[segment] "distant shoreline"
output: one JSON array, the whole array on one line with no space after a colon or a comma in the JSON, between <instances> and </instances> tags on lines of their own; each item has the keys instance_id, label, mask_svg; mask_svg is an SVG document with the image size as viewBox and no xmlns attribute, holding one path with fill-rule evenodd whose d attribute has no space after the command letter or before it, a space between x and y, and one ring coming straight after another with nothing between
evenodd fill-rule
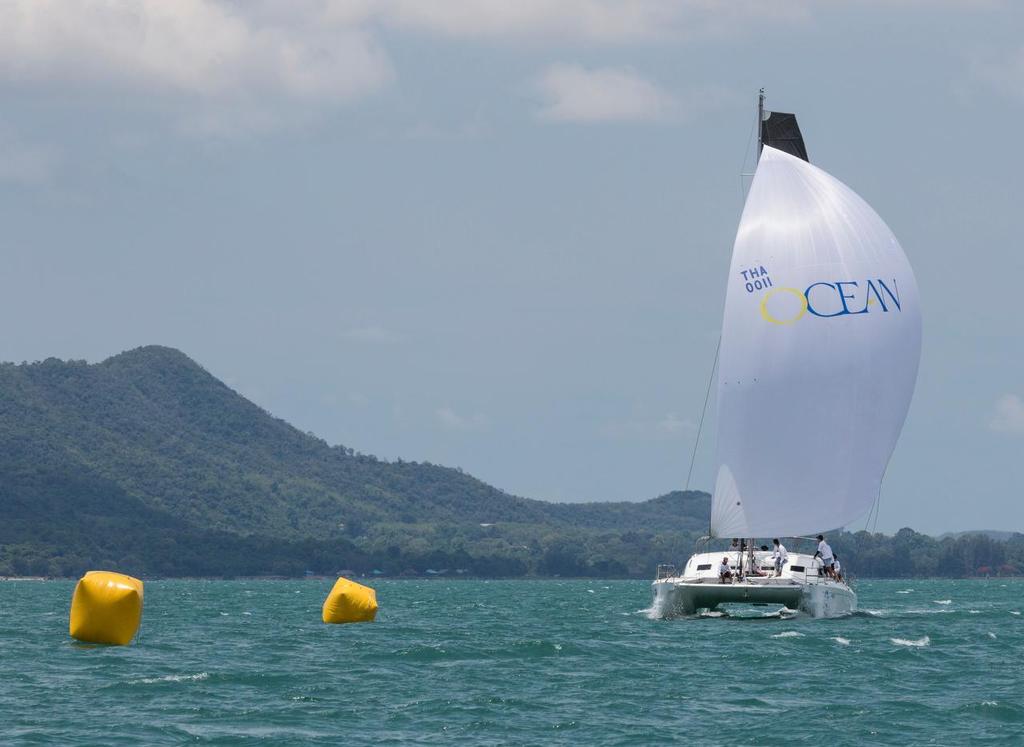
<instances>
[{"instance_id":1,"label":"distant shoreline","mask_svg":"<svg viewBox=\"0 0 1024 747\"><path fill-rule=\"evenodd\" d=\"M379 580L392 581L427 581L431 582L454 581L460 582L473 581L520 581L525 582L548 581L584 581L593 582L653 581L653 578L605 578L585 576L564 577L558 576L510 576L506 577L474 576L378 576L372 577L353 575L344 577L363 582L371 582ZM243 576L233 577L211 576L141 576L142 580L149 582L158 581L299 581L334 581L338 576ZM979 581L1015 580L1024 579L1024 575L967 576L959 577L935 576L871 577L864 576L854 579L854 584L858 581L960 581L964 580ZM79 577L0 576L0 582L76 582Z\"/></svg>"}]
</instances>

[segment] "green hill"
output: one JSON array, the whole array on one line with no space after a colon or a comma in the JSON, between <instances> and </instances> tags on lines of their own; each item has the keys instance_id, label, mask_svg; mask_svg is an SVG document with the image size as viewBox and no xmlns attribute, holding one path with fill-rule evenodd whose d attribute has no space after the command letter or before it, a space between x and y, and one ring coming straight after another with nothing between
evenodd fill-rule
<instances>
[{"instance_id":1,"label":"green hill","mask_svg":"<svg viewBox=\"0 0 1024 747\"><path fill-rule=\"evenodd\" d=\"M640 569L579 555L586 547L609 542L601 533L655 535L671 527L673 539L654 543L658 552L707 526L709 505L706 493L672 493L644 502L560 504L514 497L457 470L426 463L383 461L305 434L246 400L176 349L151 346L122 353L98 364L52 359L33 364L0 364L0 500L10 520L0 525L0 573L76 573L80 567L100 564L130 566L152 573L294 573L309 568L330 572L339 567L387 565L387 572L418 571L417 565L455 565L475 573L558 572L600 567L623 575ZM558 543L571 544L575 550L548 553Z\"/></svg>"},{"instance_id":2,"label":"green hill","mask_svg":"<svg viewBox=\"0 0 1024 747\"><path fill-rule=\"evenodd\" d=\"M380 460L305 434L241 397L179 351L153 345L123 353L98 364L52 359L32 364L0 364L0 575L76 575L90 568L111 568L138 575L300 575L308 571L330 575L344 568L358 573L650 577L657 563L686 559L709 522L709 496L699 492L675 492L642 502L562 504L511 496L458 470L425 463ZM935 539L905 528L895 535L836 533L829 538L853 574L880 576L1012 575L1024 571L1024 534L995 537L972 533Z\"/></svg>"}]
</instances>

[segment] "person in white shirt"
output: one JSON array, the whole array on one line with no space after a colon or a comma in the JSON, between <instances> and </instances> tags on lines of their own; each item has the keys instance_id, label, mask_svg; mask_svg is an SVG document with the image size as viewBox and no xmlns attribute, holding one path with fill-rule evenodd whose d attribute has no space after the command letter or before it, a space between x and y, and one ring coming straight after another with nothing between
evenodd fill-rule
<instances>
[{"instance_id":1,"label":"person in white shirt","mask_svg":"<svg viewBox=\"0 0 1024 747\"><path fill-rule=\"evenodd\" d=\"M718 568L720 583L725 583L733 577L729 566L727 557L724 556Z\"/></svg>"},{"instance_id":2,"label":"person in white shirt","mask_svg":"<svg viewBox=\"0 0 1024 747\"><path fill-rule=\"evenodd\" d=\"M824 535L818 535L818 546L814 557L820 557L822 564L822 568L825 574L830 577L834 577L833 572L833 565L834 561L832 549L825 540Z\"/></svg>"},{"instance_id":3,"label":"person in white shirt","mask_svg":"<svg viewBox=\"0 0 1024 747\"><path fill-rule=\"evenodd\" d=\"M842 577L841 566L838 555L834 554L833 572L834 577L839 581L842 581Z\"/></svg>"},{"instance_id":4,"label":"person in white shirt","mask_svg":"<svg viewBox=\"0 0 1024 747\"><path fill-rule=\"evenodd\" d=\"M781 576L782 568L788 560L788 553L785 547L781 544L779 539L773 539L774 548L773 555L776 577Z\"/></svg>"}]
</instances>

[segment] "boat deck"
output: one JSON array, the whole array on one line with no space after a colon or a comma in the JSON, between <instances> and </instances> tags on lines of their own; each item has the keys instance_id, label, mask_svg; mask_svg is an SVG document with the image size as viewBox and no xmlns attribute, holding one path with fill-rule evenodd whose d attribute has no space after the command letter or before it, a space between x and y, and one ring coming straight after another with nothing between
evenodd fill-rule
<instances>
[{"instance_id":1,"label":"boat deck","mask_svg":"<svg viewBox=\"0 0 1024 747\"><path fill-rule=\"evenodd\" d=\"M692 614L701 609L713 609L723 604L760 604L785 606L791 609L802 609L815 616L824 617L846 614L856 609L856 596L847 584L819 574L820 562L807 554L791 553L779 576L775 575L770 552L757 551L752 556L723 553L702 553L692 556L682 574L659 574L653 585L655 614L660 617L676 614ZM733 578L722 583L716 570L724 557L728 558Z\"/></svg>"}]
</instances>

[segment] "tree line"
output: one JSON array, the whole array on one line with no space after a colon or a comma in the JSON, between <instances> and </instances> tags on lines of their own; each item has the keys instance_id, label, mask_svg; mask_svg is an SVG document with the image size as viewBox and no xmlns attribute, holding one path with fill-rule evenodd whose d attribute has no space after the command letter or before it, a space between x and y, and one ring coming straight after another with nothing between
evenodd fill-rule
<instances>
[{"instance_id":1,"label":"tree line","mask_svg":"<svg viewBox=\"0 0 1024 747\"><path fill-rule=\"evenodd\" d=\"M357 576L418 577L435 576L493 578L548 577L651 578L659 562L683 563L697 547L697 534L676 532L577 530L514 524L489 526L428 524L383 524L366 529L363 535L351 538L289 540L256 535L242 536L217 530L205 532L188 529L166 532L160 528L122 527L95 528L91 534L52 534L29 541L0 544L0 575L74 577L89 569L105 568L151 577L205 577L334 575L343 571ZM1020 575L1024 569L1024 535L1016 534L1003 541L979 534L937 539L905 528L893 535L864 532L832 534L829 539L849 575L862 578L973 577ZM807 548L789 547L813 552L810 542Z\"/></svg>"}]
</instances>

